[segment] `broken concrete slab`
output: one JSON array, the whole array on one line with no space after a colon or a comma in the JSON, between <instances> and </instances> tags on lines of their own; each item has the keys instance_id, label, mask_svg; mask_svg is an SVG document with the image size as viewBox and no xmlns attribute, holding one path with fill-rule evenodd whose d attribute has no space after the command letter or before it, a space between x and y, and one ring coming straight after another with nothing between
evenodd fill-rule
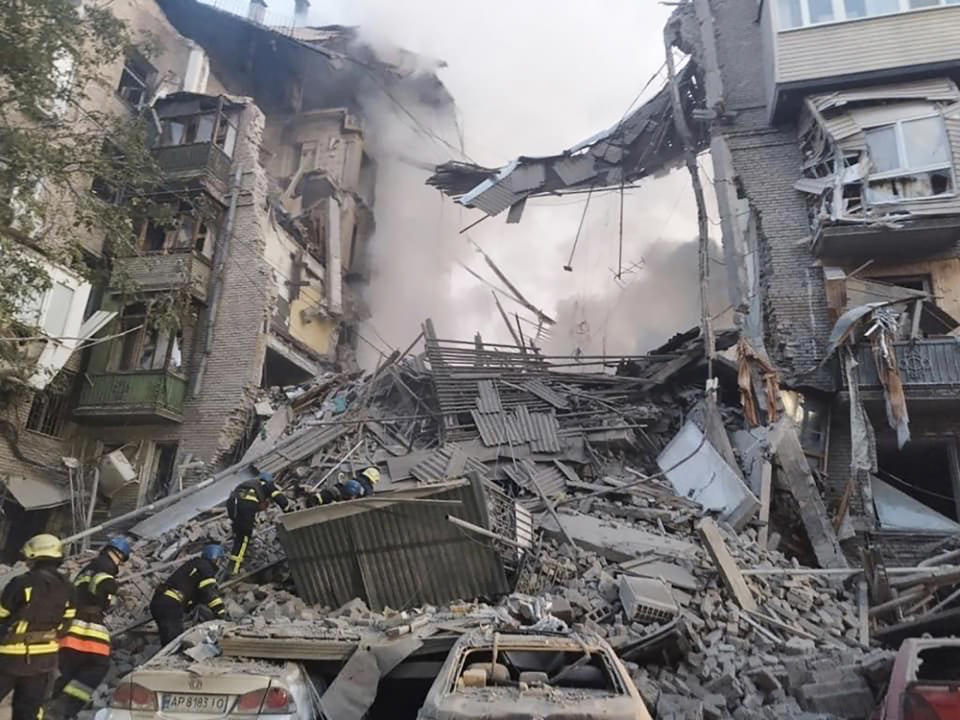
<instances>
[{"instance_id":1,"label":"broken concrete slab","mask_svg":"<svg viewBox=\"0 0 960 720\"><path fill-rule=\"evenodd\" d=\"M558 516L565 532L582 548L588 549L616 562L634 559L645 553L669 557L693 558L698 550L694 544L676 538L645 531L624 523L605 521L591 516L561 512ZM546 518L543 525L545 531L555 536L562 534L555 522Z\"/></svg>"}]
</instances>

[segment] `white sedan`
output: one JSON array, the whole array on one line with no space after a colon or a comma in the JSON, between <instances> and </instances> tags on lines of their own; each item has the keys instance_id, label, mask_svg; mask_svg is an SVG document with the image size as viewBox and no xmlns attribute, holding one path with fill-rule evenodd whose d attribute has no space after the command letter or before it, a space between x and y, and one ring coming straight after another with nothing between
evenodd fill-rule
<instances>
[{"instance_id":1,"label":"white sedan","mask_svg":"<svg viewBox=\"0 0 960 720\"><path fill-rule=\"evenodd\" d=\"M212 621L190 629L159 651L154 657L119 681L107 708L97 713L97 720L150 720L157 718L180 720L216 720L222 718L243 718L247 720L260 716L268 716L269 720L312 720L318 716L318 695L307 674L299 664L222 657L216 644L225 623Z\"/></svg>"}]
</instances>

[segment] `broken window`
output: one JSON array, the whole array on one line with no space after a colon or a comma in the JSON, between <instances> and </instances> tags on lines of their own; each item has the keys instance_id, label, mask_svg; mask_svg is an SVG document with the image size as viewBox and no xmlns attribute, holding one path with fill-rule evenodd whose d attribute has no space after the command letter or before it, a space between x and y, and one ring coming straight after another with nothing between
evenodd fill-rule
<instances>
[{"instance_id":1,"label":"broken window","mask_svg":"<svg viewBox=\"0 0 960 720\"><path fill-rule=\"evenodd\" d=\"M61 438L65 422L68 400L68 396L64 393L45 390L34 395L31 404L25 428L30 431L56 438Z\"/></svg>"},{"instance_id":2,"label":"broken window","mask_svg":"<svg viewBox=\"0 0 960 720\"><path fill-rule=\"evenodd\" d=\"M232 157L236 141L237 129L235 122L226 116L222 115L220 123L218 127L215 142L216 145L221 148L228 157Z\"/></svg>"},{"instance_id":3,"label":"broken window","mask_svg":"<svg viewBox=\"0 0 960 720\"><path fill-rule=\"evenodd\" d=\"M213 130L215 122L215 113L174 118L165 118L161 122L160 146L171 146L210 142L213 137Z\"/></svg>"},{"instance_id":4,"label":"broken window","mask_svg":"<svg viewBox=\"0 0 960 720\"><path fill-rule=\"evenodd\" d=\"M121 322L121 330L123 334L114 345L111 357L111 366L118 371L155 370L163 369L178 370L182 367L182 333L149 326L144 306L139 304L128 306L124 312Z\"/></svg>"},{"instance_id":5,"label":"broken window","mask_svg":"<svg viewBox=\"0 0 960 720\"><path fill-rule=\"evenodd\" d=\"M557 688L571 688L612 692L621 692L601 652L594 652L588 656L582 652L556 650L500 649L494 663L491 649L479 648L465 653L461 661L460 667L454 678L451 692L462 692L461 679L465 673L474 670L483 670L486 674L484 686L515 686L521 681Z\"/></svg>"},{"instance_id":6,"label":"broken window","mask_svg":"<svg viewBox=\"0 0 960 720\"><path fill-rule=\"evenodd\" d=\"M119 83L116 91L124 101L135 107L139 107L145 104L147 100L147 91L149 82L155 72L150 64L143 58L135 54L126 59Z\"/></svg>"},{"instance_id":7,"label":"broken window","mask_svg":"<svg viewBox=\"0 0 960 720\"><path fill-rule=\"evenodd\" d=\"M868 130L866 134L867 147L872 167L867 186L868 199L874 202L888 202L921 197L930 197L952 192L953 184L951 154L943 118L938 115L899 121L891 125Z\"/></svg>"},{"instance_id":8,"label":"broken window","mask_svg":"<svg viewBox=\"0 0 960 720\"><path fill-rule=\"evenodd\" d=\"M176 489L172 487L175 474L175 464L178 448L178 442L156 443L154 447L153 460L147 494L146 502L151 502L167 496Z\"/></svg>"},{"instance_id":9,"label":"broken window","mask_svg":"<svg viewBox=\"0 0 960 720\"><path fill-rule=\"evenodd\" d=\"M197 216L197 212L186 203L182 203L180 214L171 225L165 225L156 220L143 221L140 228L141 246L145 252L156 253L194 251L209 259L213 254L216 238L216 219L202 219Z\"/></svg>"}]
</instances>

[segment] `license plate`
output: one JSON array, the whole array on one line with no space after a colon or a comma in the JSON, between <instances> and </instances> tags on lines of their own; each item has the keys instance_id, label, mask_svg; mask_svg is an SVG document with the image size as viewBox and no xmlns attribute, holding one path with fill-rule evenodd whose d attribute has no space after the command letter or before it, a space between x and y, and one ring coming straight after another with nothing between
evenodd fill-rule
<instances>
[{"instance_id":1,"label":"license plate","mask_svg":"<svg viewBox=\"0 0 960 720\"><path fill-rule=\"evenodd\" d=\"M162 710L176 712L201 713L226 713L229 703L229 696L225 695L201 694L168 694L162 696Z\"/></svg>"}]
</instances>

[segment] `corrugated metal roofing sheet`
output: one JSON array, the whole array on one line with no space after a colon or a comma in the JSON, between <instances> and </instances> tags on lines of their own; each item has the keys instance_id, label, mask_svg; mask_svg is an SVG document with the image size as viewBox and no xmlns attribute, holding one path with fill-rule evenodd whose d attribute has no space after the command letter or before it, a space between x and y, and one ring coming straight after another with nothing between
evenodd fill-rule
<instances>
[{"instance_id":1,"label":"corrugated metal roofing sheet","mask_svg":"<svg viewBox=\"0 0 960 720\"><path fill-rule=\"evenodd\" d=\"M527 498L517 501L523 506L535 511L543 509L543 504L538 492L531 480L531 476L536 477L536 484L542 490L546 497L552 500L564 494L566 490L566 475L555 465L539 465L525 459L513 465L505 465L504 470L510 479L533 495L533 498Z\"/></svg>"},{"instance_id":2,"label":"corrugated metal roofing sheet","mask_svg":"<svg viewBox=\"0 0 960 720\"><path fill-rule=\"evenodd\" d=\"M531 441L531 449L535 452L549 453L560 452L561 448L560 441L558 435L559 427L559 423L556 417L553 413L532 413L531 417L537 432L537 437Z\"/></svg>"},{"instance_id":3,"label":"corrugated metal roofing sheet","mask_svg":"<svg viewBox=\"0 0 960 720\"><path fill-rule=\"evenodd\" d=\"M283 515L280 536L299 595L308 603L336 607L358 596L376 611L388 606L398 610L424 604L438 604L462 598L472 598L503 594L509 590L501 560L493 548L445 520L448 513L483 527L490 527L482 481L475 480L401 490L349 502ZM418 498L460 501L460 505L399 502L389 505L387 496L409 500Z\"/></svg>"},{"instance_id":4,"label":"corrugated metal roofing sheet","mask_svg":"<svg viewBox=\"0 0 960 720\"><path fill-rule=\"evenodd\" d=\"M479 396L477 400L477 408L482 413L495 413L503 410L499 394L493 381L491 380L479 380L478 387Z\"/></svg>"},{"instance_id":5,"label":"corrugated metal roofing sheet","mask_svg":"<svg viewBox=\"0 0 960 720\"><path fill-rule=\"evenodd\" d=\"M483 414L475 410L471 414L481 436L483 442L487 447L510 444L518 444L525 442L520 436L515 417L505 412L493 414Z\"/></svg>"},{"instance_id":6,"label":"corrugated metal roofing sheet","mask_svg":"<svg viewBox=\"0 0 960 720\"><path fill-rule=\"evenodd\" d=\"M550 388L543 382L537 380L533 380L521 384L524 390L541 399L558 409L566 410L570 408L569 403L566 398Z\"/></svg>"},{"instance_id":7,"label":"corrugated metal roofing sheet","mask_svg":"<svg viewBox=\"0 0 960 720\"><path fill-rule=\"evenodd\" d=\"M450 444L437 449L418 463L410 470L410 474L419 481L426 483L436 483L461 477L472 472L478 472L482 478L488 475L488 468L481 462L465 453L463 449L457 444ZM458 461L454 463L454 456L458 456Z\"/></svg>"}]
</instances>

